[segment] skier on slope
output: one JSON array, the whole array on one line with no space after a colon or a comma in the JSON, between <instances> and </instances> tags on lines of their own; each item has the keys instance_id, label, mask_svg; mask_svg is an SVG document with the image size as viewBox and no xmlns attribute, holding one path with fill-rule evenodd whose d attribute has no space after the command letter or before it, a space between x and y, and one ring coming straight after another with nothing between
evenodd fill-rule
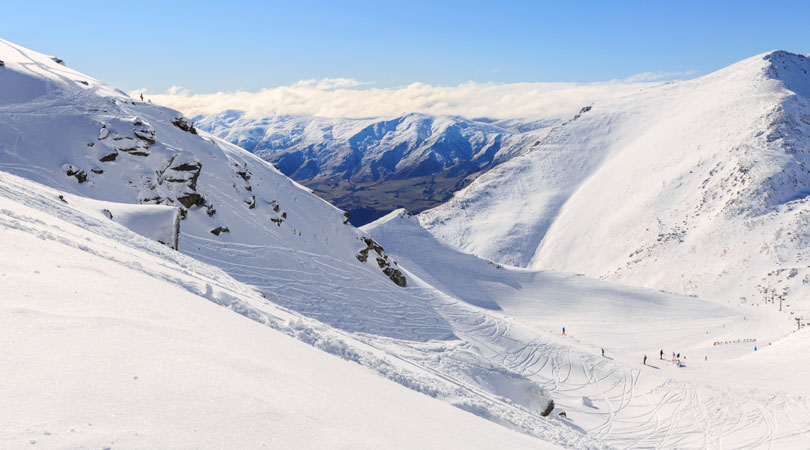
<instances>
[{"instance_id":1,"label":"skier on slope","mask_svg":"<svg viewBox=\"0 0 810 450\"><path fill-rule=\"evenodd\" d=\"M603 357L605 357L605 351L603 347L601 350L601 352Z\"/></svg>"},{"instance_id":2,"label":"skier on slope","mask_svg":"<svg viewBox=\"0 0 810 450\"><path fill-rule=\"evenodd\" d=\"M566 332L565 327L562 327L562 335L566 335Z\"/></svg>"},{"instance_id":3,"label":"skier on slope","mask_svg":"<svg viewBox=\"0 0 810 450\"><path fill-rule=\"evenodd\" d=\"M643 360L643 364L646 365L647 357L647 355L644 355Z\"/></svg>"},{"instance_id":4,"label":"skier on slope","mask_svg":"<svg viewBox=\"0 0 810 450\"><path fill-rule=\"evenodd\" d=\"M662 348L660 351L660 359L663 360L663 356L664 352Z\"/></svg>"}]
</instances>

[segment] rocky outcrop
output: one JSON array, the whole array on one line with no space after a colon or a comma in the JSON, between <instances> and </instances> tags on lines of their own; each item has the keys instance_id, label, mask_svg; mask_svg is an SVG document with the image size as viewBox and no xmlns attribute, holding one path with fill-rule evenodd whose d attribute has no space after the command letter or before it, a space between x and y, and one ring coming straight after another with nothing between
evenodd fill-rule
<instances>
[{"instance_id":1,"label":"rocky outcrop","mask_svg":"<svg viewBox=\"0 0 810 450\"><path fill-rule=\"evenodd\" d=\"M118 156L118 151L114 151L101 156L99 159L100 162L111 162L116 160Z\"/></svg>"},{"instance_id":2,"label":"rocky outcrop","mask_svg":"<svg viewBox=\"0 0 810 450\"><path fill-rule=\"evenodd\" d=\"M180 116L171 120L172 124L184 131L194 134L197 134L197 132L192 121L190 119Z\"/></svg>"},{"instance_id":3,"label":"rocky outcrop","mask_svg":"<svg viewBox=\"0 0 810 450\"><path fill-rule=\"evenodd\" d=\"M196 206L202 206L205 204L205 200L203 196L195 192L191 192L189 193L185 193L177 197L176 200L181 203L184 207L189 208Z\"/></svg>"},{"instance_id":4,"label":"rocky outcrop","mask_svg":"<svg viewBox=\"0 0 810 450\"><path fill-rule=\"evenodd\" d=\"M228 227L223 226L219 226L214 229L210 230L211 233L217 236L218 236L222 233L229 233L230 231Z\"/></svg>"},{"instance_id":5,"label":"rocky outcrop","mask_svg":"<svg viewBox=\"0 0 810 450\"><path fill-rule=\"evenodd\" d=\"M406 278L399 269L396 269L397 263L389 259L388 255L386 255L383 248L375 241L369 237L364 237L360 239L366 244L366 247L360 250L356 256L358 260L364 263L368 261L369 256L371 252L376 253L376 262L383 273L397 285L401 287L405 287L407 283Z\"/></svg>"},{"instance_id":6,"label":"rocky outcrop","mask_svg":"<svg viewBox=\"0 0 810 450\"><path fill-rule=\"evenodd\" d=\"M64 165L63 169L67 177L75 177L79 184L83 184L83 183L87 182L87 174L85 171L78 168L72 165Z\"/></svg>"}]
</instances>

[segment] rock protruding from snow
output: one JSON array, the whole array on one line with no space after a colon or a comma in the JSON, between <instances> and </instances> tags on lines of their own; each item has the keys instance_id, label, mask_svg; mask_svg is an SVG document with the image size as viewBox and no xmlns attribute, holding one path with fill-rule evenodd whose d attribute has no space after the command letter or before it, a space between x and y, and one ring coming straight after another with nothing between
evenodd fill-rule
<instances>
[{"instance_id":1,"label":"rock protruding from snow","mask_svg":"<svg viewBox=\"0 0 810 450\"><path fill-rule=\"evenodd\" d=\"M398 286L405 287L407 283L406 278L397 267L396 261L390 260L382 247L370 237L364 237L360 240L365 243L366 247L360 250L357 255L357 260L366 263L372 251L377 256L373 256L382 272Z\"/></svg>"}]
</instances>

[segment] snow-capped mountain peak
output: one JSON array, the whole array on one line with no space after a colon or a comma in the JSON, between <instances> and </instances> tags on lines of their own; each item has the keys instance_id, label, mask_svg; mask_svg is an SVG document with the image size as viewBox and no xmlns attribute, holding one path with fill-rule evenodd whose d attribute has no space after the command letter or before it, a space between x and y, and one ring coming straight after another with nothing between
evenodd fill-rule
<instances>
[{"instance_id":1,"label":"snow-capped mountain peak","mask_svg":"<svg viewBox=\"0 0 810 450\"><path fill-rule=\"evenodd\" d=\"M810 60L805 56L776 50L753 57L703 77L656 86L618 100L594 104L591 110L551 131L546 139L530 147L527 153L502 164L475 181L446 204L420 214L420 222L436 236L464 250L501 263L579 272L594 276L683 293L716 296L747 302L758 301L775 290L797 300L805 295L809 253L803 236L808 234L803 217L808 213L807 196L810 191L810 98Z\"/></svg>"}]
</instances>

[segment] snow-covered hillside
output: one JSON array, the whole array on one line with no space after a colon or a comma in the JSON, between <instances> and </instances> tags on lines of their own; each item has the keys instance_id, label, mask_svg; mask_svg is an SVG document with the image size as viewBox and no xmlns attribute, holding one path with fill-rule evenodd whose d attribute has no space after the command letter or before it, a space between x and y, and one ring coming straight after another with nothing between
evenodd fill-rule
<instances>
[{"instance_id":1,"label":"snow-covered hillside","mask_svg":"<svg viewBox=\"0 0 810 450\"><path fill-rule=\"evenodd\" d=\"M575 275L502 266L459 251L439 241L419 225L417 218L400 209L364 228L407 268L414 283L429 283L456 299L440 309L452 322L457 335L473 343L493 361L544 387L573 422L601 441L616 448L804 448L810 428L810 406L807 385L802 378L810 368L810 359L806 358L809 328L792 333L790 326L777 311L627 287ZM462 305L478 305L464 314Z\"/></svg>"},{"instance_id":2,"label":"snow-covered hillside","mask_svg":"<svg viewBox=\"0 0 810 450\"><path fill-rule=\"evenodd\" d=\"M404 283L394 262L370 249L364 234L346 223L344 213L295 183L261 159L237 147L197 131L190 122L171 109L135 101L117 90L57 63L51 58L0 40L0 58L5 64L0 70L0 169L67 192L100 200L131 204L170 205L180 212L179 251L219 266L241 281L250 282L269 297L333 324L338 319L342 328L419 339L450 336L449 330L434 313L414 302L395 282ZM328 297L341 304L344 314L339 319L319 306ZM412 312L411 318L387 318L386 312L400 305ZM377 311L380 320L373 324L353 318L370 309ZM348 295L340 288L349 278L366 289ZM412 321L413 326L402 336L403 322ZM302 291L298 283L307 285L308 291Z\"/></svg>"},{"instance_id":3,"label":"snow-covered hillside","mask_svg":"<svg viewBox=\"0 0 810 450\"><path fill-rule=\"evenodd\" d=\"M133 208L66 194L0 171L0 352L0 405L0 447L5 448L337 448L379 449L428 448L559 448L508 429L399 385L416 376L411 370L389 366L404 382L394 384L350 360L350 354L368 364L374 360L367 347L345 335L270 304L252 288L237 282L220 271L123 228L101 211ZM318 348L343 356L337 359Z\"/></svg>"},{"instance_id":4,"label":"snow-covered hillside","mask_svg":"<svg viewBox=\"0 0 810 450\"><path fill-rule=\"evenodd\" d=\"M482 257L512 265L577 272L625 283L689 294L719 297L733 302L760 304L783 295L793 312L803 301L803 314L810 306L804 299L810 291L810 260L807 219L810 210L810 58L779 51L751 58L704 77L652 87L621 99L595 104L576 119L555 127L543 141L530 147L526 153L491 170L445 204L420 215L420 222L440 239Z\"/></svg>"},{"instance_id":5,"label":"snow-covered hillside","mask_svg":"<svg viewBox=\"0 0 810 450\"><path fill-rule=\"evenodd\" d=\"M221 113L198 118L197 127L248 150L266 160L276 164L283 173L313 189L321 196L351 213L352 224L365 224L400 206L418 212L443 202L481 173L511 158L544 136L557 119L537 120L471 120L455 116L434 116L422 114L408 114L397 118L341 119L282 115L265 118L249 118L239 111L226 111Z\"/></svg>"},{"instance_id":6,"label":"snow-covered hillside","mask_svg":"<svg viewBox=\"0 0 810 450\"><path fill-rule=\"evenodd\" d=\"M810 393L800 378L810 367L794 355L807 352L806 330L791 333L793 325L775 310L616 284L576 275L502 266L462 252L438 240L405 211L397 211L361 231L346 223L345 215L256 156L201 131L175 111L135 100L46 56L0 40L0 294L0 447L66 447L413 448L802 448L810 428ZM595 117L599 105L553 127L537 146L543 148ZM679 357L655 359L661 347Z\"/></svg>"},{"instance_id":7,"label":"snow-covered hillside","mask_svg":"<svg viewBox=\"0 0 810 450\"><path fill-rule=\"evenodd\" d=\"M4 41L0 43L0 173L3 177L3 194L11 203L2 209L7 218L3 229L20 230L100 257L93 267L116 261L136 272L160 272L155 276L240 314L356 364L388 380L530 436L570 448L600 448L596 439L559 419L541 417L551 399L542 387L505 367L490 362L469 343L457 337L450 319L436 309L445 302L441 293L423 284L413 285L383 249L366 234L346 223L343 213L278 172L271 165L248 152L195 129L192 123L172 110L134 100L43 55ZM116 296L115 305L144 301L144 294L128 294L139 286L140 276L128 284L117 280L130 275L116 272L115 280L91 281L107 272L72 265L59 284L34 284L30 295L47 307L57 289L74 289L65 301L76 303L98 284L106 297ZM65 237L65 226L31 215L28 206L46 215L71 216L73 225L106 237L96 246L91 236ZM79 372L68 375L52 392L65 404L73 400L91 409L95 402L69 389ZM154 317L153 307L172 301L174 291L162 285L146 289L145 318ZM159 349L161 324L136 355L158 355L174 361L179 348ZM93 371L107 353L92 346L77 363L77 370ZM9 270L18 273L16 259L35 258L29 265L42 266L51 263L35 253L25 254L25 246L10 251ZM25 285L14 282L1 298L12 312L20 308L16 302ZM121 224L149 238L152 261L128 247L144 248ZM30 438L32 414L14 423L19 432L1 437ZM109 355L115 373L132 358L128 351ZM199 411L209 426L223 416L211 408ZM9 315L9 327L31 329L24 317ZM18 404L38 395L30 391L16 397L13 390L3 393ZM329 408L315 401L302 408L282 402L281 408L288 407L305 415L306 408ZM105 436L123 436L117 421L105 429ZM312 421L290 426L305 434L318 424ZM442 364L435 367L422 362L427 355L440 355ZM220 281L228 277L204 263L214 265L246 285ZM31 368L44 383L53 379L50 371ZM256 437L257 419L251 419L244 438ZM166 405L172 418L190 410ZM212 348L216 356L229 346L226 340ZM2 243L12 245L17 235L4 233ZM259 369L248 367L251 379L261 380ZM225 290L206 279L212 277L231 287ZM53 414L62 421L69 419L64 408ZM143 430L166 430L152 421ZM237 354L222 364L239 366ZM75 270L76 287L65 284ZM87 313L103 322L109 314ZM175 331L166 330L164 339L174 340ZM412 439L413 446L425 446L423 439ZM47 322L44 327L60 329L59 323ZM93 322L88 335L103 325ZM15 381L26 375L15 368ZM341 414L341 407L322 414ZM171 366L157 380L172 374ZM80 208L80 218L69 211ZM364 432L355 427L353 437ZM162 398L158 390L150 398Z\"/></svg>"}]
</instances>

